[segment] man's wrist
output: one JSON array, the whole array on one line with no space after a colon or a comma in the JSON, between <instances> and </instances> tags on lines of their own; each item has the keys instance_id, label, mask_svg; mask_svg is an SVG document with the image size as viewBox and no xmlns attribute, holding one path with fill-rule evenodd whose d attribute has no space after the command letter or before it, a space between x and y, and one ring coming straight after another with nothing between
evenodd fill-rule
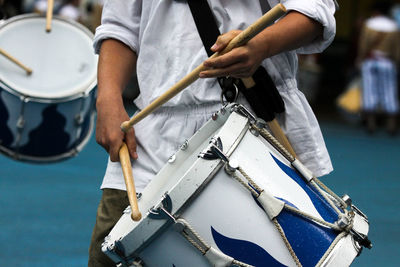
<instances>
[{"instance_id":1,"label":"man's wrist","mask_svg":"<svg viewBox=\"0 0 400 267\"><path fill-rule=\"evenodd\" d=\"M120 89L116 88L115 89L109 88L102 88L104 89L98 91L98 94L96 100L96 106L102 105L105 103L112 103L113 105L122 104L123 102L122 93Z\"/></svg>"}]
</instances>

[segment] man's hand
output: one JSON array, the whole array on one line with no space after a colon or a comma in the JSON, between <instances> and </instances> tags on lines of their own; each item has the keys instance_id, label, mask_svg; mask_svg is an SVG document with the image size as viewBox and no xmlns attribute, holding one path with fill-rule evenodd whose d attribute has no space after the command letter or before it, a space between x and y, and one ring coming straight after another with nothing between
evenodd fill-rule
<instances>
[{"instance_id":1,"label":"man's hand","mask_svg":"<svg viewBox=\"0 0 400 267\"><path fill-rule=\"evenodd\" d=\"M252 76L264 58L259 46L257 46L257 42L250 40L245 46L238 47L223 55L216 58L206 60L203 64L210 69L207 70L200 73L200 77L203 78L213 77L230 76L238 78L244 78ZM239 30L233 30L219 36L215 44L210 48L214 52L221 52L229 43L232 39L242 32Z\"/></svg>"},{"instance_id":2,"label":"man's hand","mask_svg":"<svg viewBox=\"0 0 400 267\"><path fill-rule=\"evenodd\" d=\"M208 59L203 63L205 67L210 68L198 74L200 78L206 78L228 76L239 78L246 78L252 75L264 59L265 59L283 52L293 50L310 43L317 38L321 38L323 31L322 25L318 22L296 11L291 11L276 23L265 29L249 41L245 46L238 47L223 55L212 59ZM220 36L211 49L215 52L219 52L223 50L233 38L242 31L234 30Z\"/></svg>"},{"instance_id":3,"label":"man's hand","mask_svg":"<svg viewBox=\"0 0 400 267\"><path fill-rule=\"evenodd\" d=\"M116 40L108 39L103 42L101 47L98 68L98 94L96 102L97 113L96 136L97 142L109 153L111 161L119 161L119 151L124 140L126 142L130 155L134 159L138 158L136 151L136 142L134 128L125 133L121 130L120 126L122 122L129 120L129 117L123 105L122 93L130 78L134 74L137 56L128 46Z\"/></svg>"},{"instance_id":4,"label":"man's hand","mask_svg":"<svg viewBox=\"0 0 400 267\"><path fill-rule=\"evenodd\" d=\"M96 104L97 108L96 138L97 143L101 145L109 154L111 162L119 161L119 151L124 140L127 145L131 158L135 159L139 158L136 152L136 142L134 130L132 127L126 134L120 128L121 122L129 120L129 117L123 105L122 98L119 99L114 99L110 98L108 99L98 100Z\"/></svg>"}]
</instances>

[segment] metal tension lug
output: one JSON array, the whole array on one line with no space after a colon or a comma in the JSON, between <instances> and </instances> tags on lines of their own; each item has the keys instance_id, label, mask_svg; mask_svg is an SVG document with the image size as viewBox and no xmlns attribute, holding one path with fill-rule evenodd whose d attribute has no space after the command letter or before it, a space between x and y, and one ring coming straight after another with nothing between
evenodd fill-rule
<instances>
[{"instance_id":1,"label":"metal tension lug","mask_svg":"<svg viewBox=\"0 0 400 267\"><path fill-rule=\"evenodd\" d=\"M186 224L181 219L177 219L173 225L173 229L178 232L182 232L186 227Z\"/></svg>"},{"instance_id":2,"label":"metal tension lug","mask_svg":"<svg viewBox=\"0 0 400 267\"><path fill-rule=\"evenodd\" d=\"M263 129L265 128L267 124L263 119L259 118L257 118L254 124L254 126L257 128L252 127L250 131L254 136L258 137L260 134L259 130L256 129Z\"/></svg>"},{"instance_id":3,"label":"metal tension lug","mask_svg":"<svg viewBox=\"0 0 400 267\"><path fill-rule=\"evenodd\" d=\"M343 229L347 228L350 224L350 220L345 216L340 216L340 217L336 222L337 226L342 229Z\"/></svg>"},{"instance_id":4,"label":"metal tension lug","mask_svg":"<svg viewBox=\"0 0 400 267\"><path fill-rule=\"evenodd\" d=\"M352 204L352 200L349 195L346 194L342 196L342 200L349 206L353 205Z\"/></svg>"},{"instance_id":5,"label":"metal tension lug","mask_svg":"<svg viewBox=\"0 0 400 267\"><path fill-rule=\"evenodd\" d=\"M236 171L239 167L239 165L238 161L234 159L230 159L225 166L225 171L229 174L231 175L236 172Z\"/></svg>"}]
</instances>

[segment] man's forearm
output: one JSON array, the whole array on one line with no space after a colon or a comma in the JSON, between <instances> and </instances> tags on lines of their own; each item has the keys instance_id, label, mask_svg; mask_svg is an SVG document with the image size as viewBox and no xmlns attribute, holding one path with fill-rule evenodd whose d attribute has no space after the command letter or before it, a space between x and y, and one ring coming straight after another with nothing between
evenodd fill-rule
<instances>
[{"instance_id":1,"label":"man's forearm","mask_svg":"<svg viewBox=\"0 0 400 267\"><path fill-rule=\"evenodd\" d=\"M100 51L98 66L98 101L109 100L118 97L120 98L124 89L128 83L131 77L135 72L137 56L128 46L114 39L108 39L103 41Z\"/></svg>"},{"instance_id":2,"label":"man's forearm","mask_svg":"<svg viewBox=\"0 0 400 267\"><path fill-rule=\"evenodd\" d=\"M254 42L261 42L259 47L263 47L262 43L266 49L263 52L264 59L285 51L293 50L310 43L317 38L322 38L323 30L323 26L318 22L296 11L291 11L283 18L273 25L269 27L254 38Z\"/></svg>"}]
</instances>

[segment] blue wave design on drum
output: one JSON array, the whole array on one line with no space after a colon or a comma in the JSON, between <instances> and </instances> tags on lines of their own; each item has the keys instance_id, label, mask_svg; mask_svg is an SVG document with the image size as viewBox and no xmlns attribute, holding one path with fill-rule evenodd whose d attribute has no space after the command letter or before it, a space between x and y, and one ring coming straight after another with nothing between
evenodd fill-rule
<instances>
[{"instance_id":1,"label":"blue wave design on drum","mask_svg":"<svg viewBox=\"0 0 400 267\"><path fill-rule=\"evenodd\" d=\"M305 192L309 196L315 207L323 219L332 223L334 222L339 218L335 211L318 192L315 192L304 180L295 170L289 167L283 163L271 154L272 157L279 167L283 171L299 185Z\"/></svg>"},{"instance_id":2,"label":"blue wave design on drum","mask_svg":"<svg viewBox=\"0 0 400 267\"><path fill-rule=\"evenodd\" d=\"M41 114L42 120L39 126L32 130L29 134L29 142L23 146L20 147L19 151L26 155L40 157L48 157L58 155L68 151L68 144L70 140L71 136L65 129L66 124L67 120L57 109L57 104L52 104L45 108Z\"/></svg>"},{"instance_id":3,"label":"blue wave design on drum","mask_svg":"<svg viewBox=\"0 0 400 267\"><path fill-rule=\"evenodd\" d=\"M284 209L278 216L277 219L284 231L287 238L303 266L315 266L328 249L331 244L337 236L336 232L333 230L308 220L296 214L294 214ZM284 164L272 155L273 158L279 167L290 177L297 182L310 198L313 204L319 213L326 221L333 222L337 219L337 215L333 208L327 204L325 200L317 193L310 188L297 172Z\"/></svg>"},{"instance_id":4,"label":"blue wave design on drum","mask_svg":"<svg viewBox=\"0 0 400 267\"><path fill-rule=\"evenodd\" d=\"M241 261L248 264L256 266L285 266L278 261L274 258L264 249L258 245L253 243L249 241L230 238L223 235L211 227L212 235L216 244L221 251L227 255L231 256L236 260Z\"/></svg>"}]
</instances>

